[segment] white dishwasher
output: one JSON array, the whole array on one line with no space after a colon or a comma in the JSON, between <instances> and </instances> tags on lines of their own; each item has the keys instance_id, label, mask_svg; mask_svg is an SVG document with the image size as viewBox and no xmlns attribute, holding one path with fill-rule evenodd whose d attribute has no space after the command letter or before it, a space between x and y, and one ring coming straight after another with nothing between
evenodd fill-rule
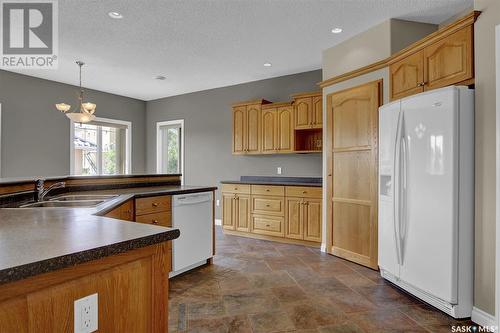
<instances>
[{"instance_id":1,"label":"white dishwasher","mask_svg":"<svg viewBox=\"0 0 500 333\"><path fill-rule=\"evenodd\" d=\"M173 240L172 271L169 276L172 277L204 264L213 256L213 195L211 191L191 194L174 195L172 202L172 227L180 230L180 235L178 239Z\"/></svg>"}]
</instances>

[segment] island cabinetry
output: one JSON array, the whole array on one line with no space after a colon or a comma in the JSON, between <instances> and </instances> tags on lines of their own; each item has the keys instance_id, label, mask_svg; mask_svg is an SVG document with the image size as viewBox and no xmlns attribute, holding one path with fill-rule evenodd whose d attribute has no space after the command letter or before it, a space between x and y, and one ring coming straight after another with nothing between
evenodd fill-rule
<instances>
[{"instance_id":1,"label":"island cabinetry","mask_svg":"<svg viewBox=\"0 0 500 333\"><path fill-rule=\"evenodd\" d=\"M130 200L129 200L117 207L112 210L105 215L107 217L124 220L129 221L134 221L135 214L134 209L134 200L132 199Z\"/></svg>"},{"instance_id":2,"label":"island cabinetry","mask_svg":"<svg viewBox=\"0 0 500 333\"><path fill-rule=\"evenodd\" d=\"M136 207L136 215L135 222L145 223L163 226L168 227L172 226L171 218L172 214L172 204L170 195L165 195L163 196L158 196L141 198L137 198L135 203Z\"/></svg>"},{"instance_id":3,"label":"island cabinetry","mask_svg":"<svg viewBox=\"0 0 500 333\"><path fill-rule=\"evenodd\" d=\"M98 293L98 322L99 332L168 332L168 272L171 265L171 242L169 241L111 256L17 281L0 285L0 333L25 332L74 332L74 303L77 299Z\"/></svg>"}]
</instances>

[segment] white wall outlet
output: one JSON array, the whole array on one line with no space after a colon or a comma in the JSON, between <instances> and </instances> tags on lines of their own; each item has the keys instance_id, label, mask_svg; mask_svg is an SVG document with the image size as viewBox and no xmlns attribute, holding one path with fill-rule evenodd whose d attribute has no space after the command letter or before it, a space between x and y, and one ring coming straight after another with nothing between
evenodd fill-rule
<instances>
[{"instance_id":1,"label":"white wall outlet","mask_svg":"<svg viewBox=\"0 0 500 333\"><path fill-rule=\"evenodd\" d=\"M282 167L277 167L277 174L280 175L282 174Z\"/></svg>"},{"instance_id":2,"label":"white wall outlet","mask_svg":"<svg viewBox=\"0 0 500 333\"><path fill-rule=\"evenodd\" d=\"M220 200L217 199L216 202L216 206L220 206Z\"/></svg>"},{"instance_id":3,"label":"white wall outlet","mask_svg":"<svg viewBox=\"0 0 500 333\"><path fill-rule=\"evenodd\" d=\"M94 332L98 330L98 294L96 293L79 299L74 302L74 333L89 333Z\"/></svg>"}]
</instances>

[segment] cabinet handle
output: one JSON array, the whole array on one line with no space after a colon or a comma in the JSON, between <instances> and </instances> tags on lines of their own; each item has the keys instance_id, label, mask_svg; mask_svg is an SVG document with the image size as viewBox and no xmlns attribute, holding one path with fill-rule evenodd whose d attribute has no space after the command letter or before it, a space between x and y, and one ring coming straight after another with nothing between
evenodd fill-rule
<instances>
[{"instance_id":1,"label":"cabinet handle","mask_svg":"<svg viewBox=\"0 0 500 333\"><path fill-rule=\"evenodd\" d=\"M158 220L152 220L153 225L154 224L158 224L159 223Z\"/></svg>"},{"instance_id":2,"label":"cabinet handle","mask_svg":"<svg viewBox=\"0 0 500 333\"><path fill-rule=\"evenodd\" d=\"M270 225L268 224L266 224L266 227L270 227Z\"/></svg>"},{"instance_id":3,"label":"cabinet handle","mask_svg":"<svg viewBox=\"0 0 500 333\"><path fill-rule=\"evenodd\" d=\"M426 85L426 82L421 82L417 84L417 87L422 87Z\"/></svg>"},{"instance_id":4,"label":"cabinet handle","mask_svg":"<svg viewBox=\"0 0 500 333\"><path fill-rule=\"evenodd\" d=\"M156 202L152 203L153 208L154 207L158 207L159 205L159 203L154 203Z\"/></svg>"},{"instance_id":5,"label":"cabinet handle","mask_svg":"<svg viewBox=\"0 0 500 333\"><path fill-rule=\"evenodd\" d=\"M268 204L266 204L266 207L270 207L270 205Z\"/></svg>"},{"instance_id":6,"label":"cabinet handle","mask_svg":"<svg viewBox=\"0 0 500 333\"><path fill-rule=\"evenodd\" d=\"M303 194L307 194L307 191L302 191Z\"/></svg>"},{"instance_id":7,"label":"cabinet handle","mask_svg":"<svg viewBox=\"0 0 500 333\"><path fill-rule=\"evenodd\" d=\"M266 189L266 192L270 192L270 189Z\"/></svg>"}]
</instances>

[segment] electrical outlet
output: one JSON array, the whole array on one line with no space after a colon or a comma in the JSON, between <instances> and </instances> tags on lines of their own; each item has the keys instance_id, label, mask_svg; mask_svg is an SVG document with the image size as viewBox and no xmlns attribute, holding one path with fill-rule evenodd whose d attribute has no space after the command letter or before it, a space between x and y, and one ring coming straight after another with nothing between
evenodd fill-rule
<instances>
[{"instance_id":1,"label":"electrical outlet","mask_svg":"<svg viewBox=\"0 0 500 333\"><path fill-rule=\"evenodd\" d=\"M217 199L216 202L216 206L220 206L220 200Z\"/></svg>"},{"instance_id":2,"label":"electrical outlet","mask_svg":"<svg viewBox=\"0 0 500 333\"><path fill-rule=\"evenodd\" d=\"M280 175L282 174L282 167L277 167L277 174Z\"/></svg>"},{"instance_id":3,"label":"electrical outlet","mask_svg":"<svg viewBox=\"0 0 500 333\"><path fill-rule=\"evenodd\" d=\"M74 333L89 333L94 332L98 330L98 294L96 293L79 299L74 302Z\"/></svg>"}]
</instances>

